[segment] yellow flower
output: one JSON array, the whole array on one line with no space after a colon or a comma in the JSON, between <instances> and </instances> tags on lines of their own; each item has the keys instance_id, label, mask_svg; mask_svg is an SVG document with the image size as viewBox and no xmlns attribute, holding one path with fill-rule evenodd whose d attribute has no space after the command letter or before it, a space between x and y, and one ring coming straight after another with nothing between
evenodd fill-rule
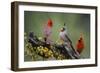
<instances>
[{"instance_id":1,"label":"yellow flower","mask_svg":"<svg viewBox=\"0 0 100 73\"><path fill-rule=\"evenodd\" d=\"M39 40L42 40L42 37L38 37Z\"/></svg>"},{"instance_id":2,"label":"yellow flower","mask_svg":"<svg viewBox=\"0 0 100 73\"><path fill-rule=\"evenodd\" d=\"M43 52L46 53L48 51L44 49Z\"/></svg>"},{"instance_id":3,"label":"yellow flower","mask_svg":"<svg viewBox=\"0 0 100 73\"><path fill-rule=\"evenodd\" d=\"M35 49L36 49L36 47L32 47Z\"/></svg>"},{"instance_id":4,"label":"yellow flower","mask_svg":"<svg viewBox=\"0 0 100 73\"><path fill-rule=\"evenodd\" d=\"M54 57L53 53L52 55L51 53L50 57Z\"/></svg>"},{"instance_id":5,"label":"yellow flower","mask_svg":"<svg viewBox=\"0 0 100 73\"><path fill-rule=\"evenodd\" d=\"M59 55L56 51L55 54L55 55Z\"/></svg>"},{"instance_id":6,"label":"yellow flower","mask_svg":"<svg viewBox=\"0 0 100 73\"><path fill-rule=\"evenodd\" d=\"M45 53L45 57L48 57L48 53Z\"/></svg>"},{"instance_id":7,"label":"yellow flower","mask_svg":"<svg viewBox=\"0 0 100 73\"><path fill-rule=\"evenodd\" d=\"M46 47L43 48L47 51L48 51L48 48Z\"/></svg>"},{"instance_id":8,"label":"yellow flower","mask_svg":"<svg viewBox=\"0 0 100 73\"><path fill-rule=\"evenodd\" d=\"M59 55L57 59L60 60L61 60L61 57Z\"/></svg>"},{"instance_id":9,"label":"yellow flower","mask_svg":"<svg viewBox=\"0 0 100 73\"><path fill-rule=\"evenodd\" d=\"M43 55L43 51L40 51L40 54Z\"/></svg>"},{"instance_id":10,"label":"yellow flower","mask_svg":"<svg viewBox=\"0 0 100 73\"><path fill-rule=\"evenodd\" d=\"M44 51L44 49L42 48L39 50Z\"/></svg>"}]
</instances>

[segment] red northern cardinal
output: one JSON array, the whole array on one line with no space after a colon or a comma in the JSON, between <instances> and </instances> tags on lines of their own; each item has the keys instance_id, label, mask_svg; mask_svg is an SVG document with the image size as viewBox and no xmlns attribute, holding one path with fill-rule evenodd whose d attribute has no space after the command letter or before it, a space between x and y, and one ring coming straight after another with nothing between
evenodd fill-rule
<instances>
[{"instance_id":1,"label":"red northern cardinal","mask_svg":"<svg viewBox=\"0 0 100 73\"><path fill-rule=\"evenodd\" d=\"M52 31L53 23L51 19L48 19L48 21L44 28L44 39L46 44L50 44L51 42L50 36L51 36Z\"/></svg>"},{"instance_id":2,"label":"red northern cardinal","mask_svg":"<svg viewBox=\"0 0 100 73\"><path fill-rule=\"evenodd\" d=\"M77 48L78 53L81 54L81 52L82 52L84 48L84 44L83 37L81 35L80 38L78 41L76 46Z\"/></svg>"}]
</instances>

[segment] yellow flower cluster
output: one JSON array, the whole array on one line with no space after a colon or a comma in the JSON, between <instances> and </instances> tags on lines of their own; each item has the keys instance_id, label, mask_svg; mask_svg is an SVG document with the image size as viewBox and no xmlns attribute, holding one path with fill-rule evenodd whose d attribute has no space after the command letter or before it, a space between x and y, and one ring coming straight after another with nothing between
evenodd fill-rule
<instances>
[{"instance_id":1,"label":"yellow flower cluster","mask_svg":"<svg viewBox=\"0 0 100 73\"><path fill-rule=\"evenodd\" d=\"M54 54L57 60L61 60L65 59L65 56L62 54L58 52L55 52Z\"/></svg>"},{"instance_id":2,"label":"yellow flower cluster","mask_svg":"<svg viewBox=\"0 0 100 73\"><path fill-rule=\"evenodd\" d=\"M53 57L53 53L49 48L41 46L37 47L38 48L35 47L37 53L38 53L43 56L47 58L52 57Z\"/></svg>"},{"instance_id":3,"label":"yellow flower cluster","mask_svg":"<svg viewBox=\"0 0 100 73\"><path fill-rule=\"evenodd\" d=\"M25 51L26 55L32 56L33 47L32 46L30 43L27 43L25 46Z\"/></svg>"},{"instance_id":4,"label":"yellow flower cluster","mask_svg":"<svg viewBox=\"0 0 100 73\"><path fill-rule=\"evenodd\" d=\"M47 45L43 46L42 45L44 44L33 46L32 45L32 44L28 42L27 34L25 32L24 34L24 48L25 46L24 52L25 58L28 60L35 61L42 60L46 60L55 59L53 60L57 59L55 60L61 60L65 59L65 58L64 54L61 54L59 50L56 48L54 47L56 46L51 45L48 47ZM61 42L59 43L55 43L59 45L62 44ZM41 37L37 38L40 40L43 38ZM51 51L51 49L52 49L52 50Z\"/></svg>"}]
</instances>

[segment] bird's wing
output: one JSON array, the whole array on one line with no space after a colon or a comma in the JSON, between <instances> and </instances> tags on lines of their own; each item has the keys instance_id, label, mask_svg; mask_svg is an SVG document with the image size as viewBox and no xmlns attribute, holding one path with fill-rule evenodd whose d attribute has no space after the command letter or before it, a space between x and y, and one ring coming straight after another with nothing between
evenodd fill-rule
<instances>
[{"instance_id":1,"label":"bird's wing","mask_svg":"<svg viewBox=\"0 0 100 73\"><path fill-rule=\"evenodd\" d=\"M66 33L65 36L68 40L71 44L72 42L68 36L67 35Z\"/></svg>"}]
</instances>

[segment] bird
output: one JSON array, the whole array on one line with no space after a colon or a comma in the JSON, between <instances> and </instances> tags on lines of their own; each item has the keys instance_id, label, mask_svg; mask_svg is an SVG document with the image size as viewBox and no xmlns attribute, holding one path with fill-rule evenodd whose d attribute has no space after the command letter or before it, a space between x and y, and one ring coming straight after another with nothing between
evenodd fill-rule
<instances>
[{"instance_id":1,"label":"bird","mask_svg":"<svg viewBox=\"0 0 100 73\"><path fill-rule=\"evenodd\" d=\"M44 27L44 33L43 31L44 35L44 40L46 44L50 44L51 42L51 41L50 37L52 33L53 21L49 18L46 25Z\"/></svg>"},{"instance_id":2,"label":"bird","mask_svg":"<svg viewBox=\"0 0 100 73\"><path fill-rule=\"evenodd\" d=\"M65 50L65 48L67 53L71 59L78 59L79 58L79 54L78 53L74 48L72 44L72 42L68 36L68 32L66 28L65 29L66 25L64 22L64 25L61 29L59 35L62 42L63 40L63 44L64 48L61 49Z\"/></svg>"},{"instance_id":3,"label":"bird","mask_svg":"<svg viewBox=\"0 0 100 73\"><path fill-rule=\"evenodd\" d=\"M64 22L64 25L61 29L59 34L61 42L62 40L64 44L65 42L69 43L73 43L72 42L68 36L68 33L66 27L65 29L66 26Z\"/></svg>"},{"instance_id":4,"label":"bird","mask_svg":"<svg viewBox=\"0 0 100 73\"><path fill-rule=\"evenodd\" d=\"M77 50L79 54L81 54L85 46L84 45L84 40L82 34L81 35L76 45Z\"/></svg>"}]
</instances>

